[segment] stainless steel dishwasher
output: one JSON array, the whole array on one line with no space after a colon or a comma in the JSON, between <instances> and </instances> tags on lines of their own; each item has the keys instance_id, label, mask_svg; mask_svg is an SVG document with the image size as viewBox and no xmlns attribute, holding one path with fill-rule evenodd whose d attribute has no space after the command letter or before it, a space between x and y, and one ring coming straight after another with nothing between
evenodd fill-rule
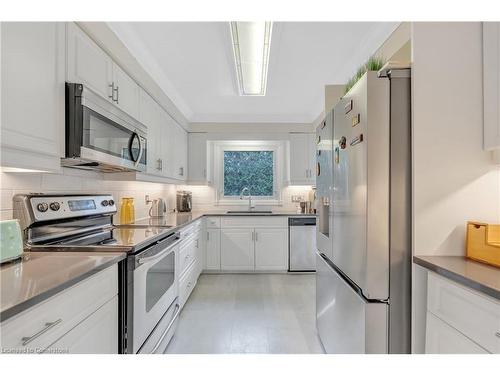
<instances>
[{"instance_id":1,"label":"stainless steel dishwasher","mask_svg":"<svg viewBox=\"0 0 500 375\"><path fill-rule=\"evenodd\" d=\"M315 271L315 265L316 261L315 257L316 249L316 217L291 217L289 220L289 271L294 272Z\"/></svg>"}]
</instances>

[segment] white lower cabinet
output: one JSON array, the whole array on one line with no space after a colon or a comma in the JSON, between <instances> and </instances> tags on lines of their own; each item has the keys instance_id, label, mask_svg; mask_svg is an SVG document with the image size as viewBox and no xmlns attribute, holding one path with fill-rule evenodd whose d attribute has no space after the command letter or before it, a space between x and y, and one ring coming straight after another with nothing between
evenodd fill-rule
<instances>
[{"instance_id":1,"label":"white lower cabinet","mask_svg":"<svg viewBox=\"0 0 500 375\"><path fill-rule=\"evenodd\" d=\"M207 229L206 233L205 254L205 269L210 270L221 270L221 232L219 228L211 229Z\"/></svg>"},{"instance_id":2,"label":"white lower cabinet","mask_svg":"<svg viewBox=\"0 0 500 375\"><path fill-rule=\"evenodd\" d=\"M247 271L254 270L255 265L254 256L254 228L223 228L221 231L221 270L240 271Z\"/></svg>"},{"instance_id":3,"label":"white lower cabinet","mask_svg":"<svg viewBox=\"0 0 500 375\"><path fill-rule=\"evenodd\" d=\"M118 281L117 266L114 265L98 273L59 293L47 300L1 323L0 328L1 348L4 352L37 353L45 351L51 347L55 349L63 349L68 352L118 353L118 308L116 300L118 293ZM99 344L93 344L103 341Z\"/></svg>"},{"instance_id":4,"label":"white lower cabinet","mask_svg":"<svg viewBox=\"0 0 500 375\"><path fill-rule=\"evenodd\" d=\"M457 330L449 325L433 314L427 311L427 330L425 352L428 354L485 354L489 353Z\"/></svg>"},{"instance_id":5,"label":"white lower cabinet","mask_svg":"<svg viewBox=\"0 0 500 375\"><path fill-rule=\"evenodd\" d=\"M179 281L179 301L181 310L187 301L195 286L197 281L197 260L195 260L181 277Z\"/></svg>"},{"instance_id":6,"label":"white lower cabinet","mask_svg":"<svg viewBox=\"0 0 500 375\"><path fill-rule=\"evenodd\" d=\"M500 302L495 299L438 275L432 272L428 272L427 305L426 352L433 353L449 353L455 351L459 353L474 353L481 352L500 353Z\"/></svg>"},{"instance_id":7,"label":"white lower cabinet","mask_svg":"<svg viewBox=\"0 0 500 375\"><path fill-rule=\"evenodd\" d=\"M255 270L288 270L288 231L282 228L255 228Z\"/></svg>"},{"instance_id":8,"label":"white lower cabinet","mask_svg":"<svg viewBox=\"0 0 500 375\"><path fill-rule=\"evenodd\" d=\"M49 354L65 353L74 354L82 354L105 353L111 354L118 353L118 298L116 295L112 300L108 302L49 347L45 352Z\"/></svg>"},{"instance_id":9,"label":"white lower cabinet","mask_svg":"<svg viewBox=\"0 0 500 375\"><path fill-rule=\"evenodd\" d=\"M220 271L286 271L288 268L288 233L286 217L223 217L221 221L220 237ZM214 248L211 253L216 253Z\"/></svg>"}]
</instances>

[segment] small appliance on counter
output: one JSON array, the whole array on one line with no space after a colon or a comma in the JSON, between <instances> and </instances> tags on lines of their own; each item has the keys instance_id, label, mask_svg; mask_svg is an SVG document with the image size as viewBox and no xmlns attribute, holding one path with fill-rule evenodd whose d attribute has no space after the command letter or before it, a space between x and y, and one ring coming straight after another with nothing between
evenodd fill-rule
<instances>
[{"instance_id":1,"label":"small appliance on counter","mask_svg":"<svg viewBox=\"0 0 500 375\"><path fill-rule=\"evenodd\" d=\"M477 222L467 222L466 254L468 258L495 266L500 268L500 224L496 225Z\"/></svg>"},{"instance_id":2,"label":"small appliance on counter","mask_svg":"<svg viewBox=\"0 0 500 375\"><path fill-rule=\"evenodd\" d=\"M192 193L189 191L177 191L176 197L177 207L177 211L180 212L191 212L192 208Z\"/></svg>"},{"instance_id":3,"label":"small appliance on counter","mask_svg":"<svg viewBox=\"0 0 500 375\"><path fill-rule=\"evenodd\" d=\"M0 222L0 264L1 264L19 259L22 255L23 251L23 242L21 230L18 220L6 220Z\"/></svg>"},{"instance_id":4,"label":"small appliance on counter","mask_svg":"<svg viewBox=\"0 0 500 375\"><path fill-rule=\"evenodd\" d=\"M149 211L149 216L152 218L162 218L164 217L166 212L167 212L167 206L166 201L161 198L153 199L151 207Z\"/></svg>"}]
</instances>

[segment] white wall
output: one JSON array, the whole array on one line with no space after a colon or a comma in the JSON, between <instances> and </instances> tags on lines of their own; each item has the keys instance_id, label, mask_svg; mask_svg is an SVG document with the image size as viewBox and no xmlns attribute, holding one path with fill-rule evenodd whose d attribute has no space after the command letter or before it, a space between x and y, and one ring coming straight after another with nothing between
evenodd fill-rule
<instances>
[{"instance_id":1,"label":"white wall","mask_svg":"<svg viewBox=\"0 0 500 375\"><path fill-rule=\"evenodd\" d=\"M460 256L465 254L465 226L468 219L489 222L500 222L500 169L492 161L491 153L482 150L483 123L482 80L482 23L412 23L412 35L413 145L413 251L415 255L455 255ZM414 352L422 352L425 327L425 279L422 275L423 270L415 266L413 291L414 303Z\"/></svg>"},{"instance_id":2,"label":"white wall","mask_svg":"<svg viewBox=\"0 0 500 375\"><path fill-rule=\"evenodd\" d=\"M12 173L0 172L0 191L1 195L0 206L0 220L11 219L13 214L12 205L12 196L18 193L28 193L32 192L41 193L55 192L60 193L109 193L113 195L118 205L122 197L134 197L134 203L136 211L136 218L143 218L148 216L149 208L145 203L144 195L149 194L151 199L162 197L168 200L170 208L175 208L175 185L168 185L144 182L110 181L103 180L100 174L92 172L63 168L62 174L37 173ZM120 217L118 212L117 219Z\"/></svg>"}]
</instances>

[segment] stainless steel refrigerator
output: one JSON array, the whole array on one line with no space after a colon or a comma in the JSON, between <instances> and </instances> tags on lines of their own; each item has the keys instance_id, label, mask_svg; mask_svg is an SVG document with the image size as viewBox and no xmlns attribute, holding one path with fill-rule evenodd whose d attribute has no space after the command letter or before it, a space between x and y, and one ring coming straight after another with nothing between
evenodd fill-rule
<instances>
[{"instance_id":1,"label":"stainless steel refrigerator","mask_svg":"<svg viewBox=\"0 0 500 375\"><path fill-rule=\"evenodd\" d=\"M324 161L318 149L318 171L331 162L331 177L317 179L318 190L328 197L328 213L322 223L320 212L318 228L328 220L328 246L324 234L318 230L317 274L317 328L326 353L410 353L411 304L411 122L410 69L387 69L379 72L367 72L334 108L330 117L332 122L330 161Z\"/></svg>"}]
</instances>

